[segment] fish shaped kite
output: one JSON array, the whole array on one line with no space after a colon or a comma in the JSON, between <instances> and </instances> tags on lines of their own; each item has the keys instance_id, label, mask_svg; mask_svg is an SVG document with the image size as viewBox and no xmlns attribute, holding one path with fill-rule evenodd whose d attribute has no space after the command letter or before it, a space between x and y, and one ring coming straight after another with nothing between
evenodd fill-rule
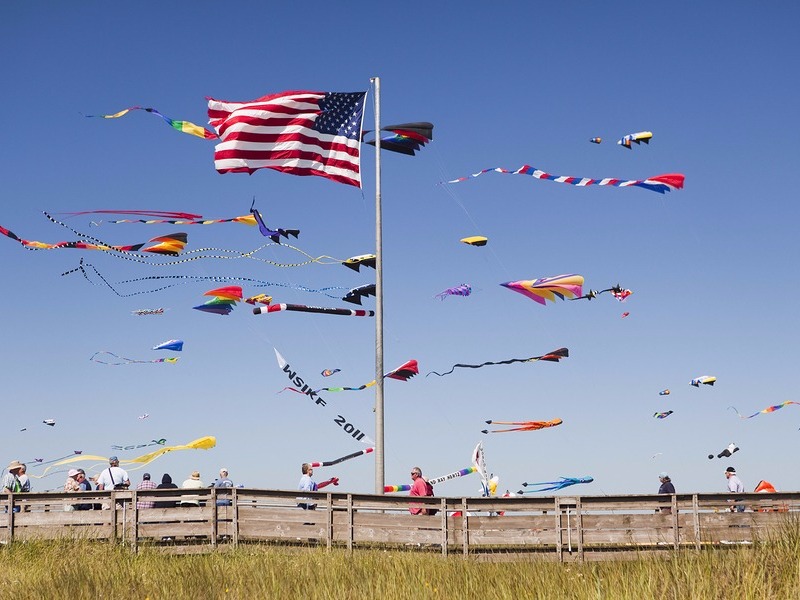
<instances>
[{"instance_id":1,"label":"fish shaped kite","mask_svg":"<svg viewBox=\"0 0 800 600\"><path fill-rule=\"evenodd\" d=\"M432 140L432 134L433 124L428 122L412 122L381 127L381 131L391 132L392 135L384 136L380 138L381 149L412 156L415 155L415 152ZM373 133L372 129L362 131L362 141L369 145L376 146L376 140L364 141L364 137L369 133Z\"/></svg>"},{"instance_id":2,"label":"fish shaped kite","mask_svg":"<svg viewBox=\"0 0 800 600\"><path fill-rule=\"evenodd\" d=\"M667 417L672 414L673 414L674 411L670 410L668 411L662 412L658 412L654 413L654 417L659 419L663 419Z\"/></svg>"},{"instance_id":3,"label":"fish shaped kite","mask_svg":"<svg viewBox=\"0 0 800 600\"><path fill-rule=\"evenodd\" d=\"M351 459L374 452L374 447L369 447L362 450L328 461L308 461L308 463L313 468L332 466Z\"/></svg>"},{"instance_id":4,"label":"fish shaped kite","mask_svg":"<svg viewBox=\"0 0 800 600\"><path fill-rule=\"evenodd\" d=\"M547 300L554 301L557 297L563 300L567 297L574 299L582 295L583 276L575 274L568 274L529 280L523 280L503 283L499 285L524 295L540 304L545 305Z\"/></svg>"},{"instance_id":5,"label":"fish shaped kite","mask_svg":"<svg viewBox=\"0 0 800 600\"><path fill-rule=\"evenodd\" d=\"M324 314L350 316L362 316L375 317L375 312L371 310L357 310L341 308L318 307L295 304L290 304L283 303L262 307L257 307L253 308L253 314L257 315L285 311L291 311Z\"/></svg>"},{"instance_id":6,"label":"fish shaped kite","mask_svg":"<svg viewBox=\"0 0 800 600\"><path fill-rule=\"evenodd\" d=\"M551 491L560 490L567 487L578 484L587 484L593 482L593 477L589 476L579 477L574 478L570 477L563 477L557 481L530 483L526 482L522 483L522 487L545 486L534 490L520 490L516 493L522 494L538 492Z\"/></svg>"},{"instance_id":7,"label":"fish shaped kite","mask_svg":"<svg viewBox=\"0 0 800 600\"><path fill-rule=\"evenodd\" d=\"M280 228L276 230L271 229L265 224L259 211L254 207L255 199L254 199L250 209L251 214L258 225L259 230L262 235L269 238L276 243L280 243L280 237L283 237L287 239L291 236L297 239L300 233L299 229L284 229Z\"/></svg>"},{"instance_id":8,"label":"fish shaped kite","mask_svg":"<svg viewBox=\"0 0 800 600\"><path fill-rule=\"evenodd\" d=\"M685 175L676 173L659 175L642 180L626 180L614 178L597 179L554 175L528 165L524 165L516 170L509 170L502 168L488 168L468 176L444 182L450 184L462 182L490 172L495 172L503 174L526 175L539 179L549 180L560 183L564 183L579 187L586 187L595 185L600 186L629 187L637 187L663 194L670 191L684 188Z\"/></svg>"},{"instance_id":9,"label":"fish shaped kite","mask_svg":"<svg viewBox=\"0 0 800 600\"><path fill-rule=\"evenodd\" d=\"M460 241L465 244L479 247L484 246L488 243L488 238L483 236L472 236L466 237L461 239Z\"/></svg>"},{"instance_id":10,"label":"fish shaped kite","mask_svg":"<svg viewBox=\"0 0 800 600\"><path fill-rule=\"evenodd\" d=\"M376 292L376 284L367 284L349 290L345 296L340 299L355 304L361 305L361 299L365 297L374 296Z\"/></svg>"},{"instance_id":11,"label":"fish shaped kite","mask_svg":"<svg viewBox=\"0 0 800 600\"><path fill-rule=\"evenodd\" d=\"M215 133L204 128L187 121L174 120L165 116L157 110L151 107L132 106L132 107L124 109L116 113L107 115L84 115L85 117L90 118L117 119L131 112L141 110L155 115L161 118L171 127L176 130L187 134L206 139L218 139L219 136Z\"/></svg>"},{"instance_id":12,"label":"fish shaped kite","mask_svg":"<svg viewBox=\"0 0 800 600\"><path fill-rule=\"evenodd\" d=\"M412 359L404 363L396 369L384 374L384 378L393 379L401 381L406 381L419 373L417 361ZM347 391L359 391L376 385L377 380L373 380L357 387L326 387L315 390L316 394L322 391L336 392Z\"/></svg>"},{"instance_id":13,"label":"fish shaped kite","mask_svg":"<svg viewBox=\"0 0 800 600\"><path fill-rule=\"evenodd\" d=\"M475 369L490 365L503 365L516 363L533 362L539 361L558 362L562 359L569 356L569 352L567 348L560 348L545 355L519 359L511 359L493 362L486 362L474 365L470 364L456 364L448 371L444 373L440 373L433 371L426 374L426 377L432 374L439 376L444 376L453 373L456 368L471 368Z\"/></svg>"},{"instance_id":14,"label":"fish shaped kite","mask_svg":"<svg viewBox=\"0 0 800 600\"><path fill-rule=\"evenodd\" d=\"M335 374L336 373L341 372L341 369L335 368L337 369L326 369L321 372L322 377L329 377Z\"/></svg>"},{"instance_id":15,"label":"fish shaped kite","mask_svg":"<svg viewBox=\"0 0 800 600\"><path fill-rule=\"evenodd\" d=\"M373 270L376 266L377 255L373 254L366 254L348 258L340 263L345 266L358 272L361 266L373 268Z\"/></svg>"},{"instance_id":16,"label":"fish shaped kite","mask_svg":"<svg viewBox=\"0 0 800 600\"><path fill-rule=\"evenodd\" d=\"M701 384L705 385L709 385L713 386L717 379L717 377L704 375L693 379L690 381L690 385L699 388Z\"/></svg>"},{"instance_id":17,"label":"fish shaped kite","mask_svg":"<svg viewBox=\"0 0 800 600\"><path fill-rule=\"evenodd\" d=\"M730 457L735 452L739 451L739 447L734 443L730 443L724 450L717 454L717 458ZM713 459L715 455L709 454L707 459Z\"/></svg>"},{"instance_id":18,"label":"fish shaped kite","mask_svg":"<svg viewBox=\"0 0 800 600\"><path fill-rule=\"evenodd\" d=\"M123 357L109 351L98 351L91 356L89 360L101 364L115 366L134 364L142 364L161 363L176 364L180 357L168 357L151 360L139 360ZM97 358L99 356L109 356L118 360L112 361L108 361Z\"/></svg>"},{"instance_id":19,"label":"fish shaped kite","mask_svg":"<svg viewBox=\"0 0 800 600\"><path fill-rule=\"evenodd\" d=\"M554 427L562 424L562 419L558 418L548 421L529 421L511 422L490 420L484 421L488 424L513 425L518 425L518 427L494 430L489 430L485 429L481 431L483 434L504 432L525 431L530 431L539 430L545 428Z\"/></svg>"},{"instance_id":20,"label":"fish shaped kite","mask_svg":"<svg viewBox=\"0 0 800 600\"><path fill-rule=\"evenodd\" d=\"M800 405L800 402L792 401L786 401L781 404L770 406L751 415L747 416L740 414L738 410L732 406L728 408L735 411L738 416L742 419L750 419L761 414L766 414L774 412L786 406L791 405Z\"/></svg>"},{"instance_id":21,"label":"fish shaped kite","mask_svg":"<svg viewBox=\"0 0 800 600\"><path fill-rule=\"evenodd\" d=\"M174 339L159 344L153 347L153 350L161 350L182 351L184 343L184 340L174 340Z\"/></svg>"},{"instance_id":22,"label":"fish shaped kite","mask_svg":"<svg viewBox=\"0 0 800 600\"><path fill-rule=\"evenodd\" d=\"M653 135L650 131L642 131L625 135L624 137L617 141L617 144L629 149L633 148L630 144L634 143L638 144L642 143L649 144L650 139L652 139Z\"/></svg>"},{"instance_id":23,"label":"fish shaped kite","mask_svg":"<svg viewBox=\"0 0 800 600\"><path fill-rule=\"evenodd\" d=\"M470 295L472 291L472 287L468 284L465 283L458 286L448 288L437 294L433 296L443 301L448 295L457 296L463 296L465 297Z\"/></svg>"}]
</instances>

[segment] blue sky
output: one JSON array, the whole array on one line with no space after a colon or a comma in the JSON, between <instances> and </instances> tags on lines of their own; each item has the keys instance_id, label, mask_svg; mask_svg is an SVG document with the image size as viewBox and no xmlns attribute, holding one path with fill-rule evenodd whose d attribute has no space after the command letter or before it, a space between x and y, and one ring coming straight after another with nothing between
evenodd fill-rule
<instances>
[{"instance_id":1,"label":"blue sky","mask_svg":"<svg viewBox=\"0 0 800 600\"><path fill-rule=\"evenodd\" d=\"M408 382L386 381L386 484L404 484L413 464L432 477L467 467L475 444L483 438L488 469L501 477L500 490L565 476L594 476L585 494L656 492L658 471L669 471L679 492L724 490L724 467L735 465L749 490L765 478L781 490L800 489L794 462L800 431L798 406L741 421L728 406L747 414L796 397L797 215L792 173L797 161L796 3L723 3L518 3L501 11L451 2L376 8L373 3L352 3L335 14L328 3L272 3L246 9L207 2L173 2L168 13L157 7L7 3L0 10L0 75L6 100L0 224L26 238L51 242L75 238L40 214L101 209L181 210L219 219L247 214L253 196L269 225L302 230L294 244L311 254L345 258L374 251L374 151L363 149L364 192L315 177L300 178L272 172L219 175L213 168L213 143L173 132L156 118L140 112L115 121L85 119L82 114L109 114L133 105L153 106L172 118L206 123L206 96L239 101L289 89L365 91L372 76L381 76L383 123L428 120L435 124L434 141L415 157L383 155L385 369L416 358L422 374ZM138 265L102 253L67 250L32 252L0 239L3 389L6 409L2 461L54 458L78 449L90 454L111 455L111 447L165 437L172 445L215 434L215 450L169 454L146 469L181 481L197 468L207 483L226 465L234 482L260 487L295 488L303 460L328 460L361 449L331 422L339 411L374 436L373 392L328 393L325 410L287 391L272 348L312 379L322 368L342 368L335 377L310 384L357 386L374 378L373 320L285 313L255 317L244 304L226 318L191 310L215 284L194 283L124 299L76 274L60 277L83 257L112 282L156 275L242 276L293 286L350 288L374 281L374 271L353 272L337 265L279 268L255 261L199 261L174 267ZM638 179L672 171L686 174L686 189L662 196L641 189L583 188L494 173L450 187L439 183L489 167L517 168L525 163L562 175ZM500 282L579 272L591 289L619 283L635 292L624 305L605 295L594 301L540 305L498 286ZM264 243L257 230L234 224L187 228L190 248L215 247L249 251ZM74 217L66 222L109 243L130 244L179 230L178 226L89 224L98 217ZM150 347L171 337L186 340L179 364L108 367L87 360L99 349L141 359L161 357ZM317 479L339 476L341 491L373 491L374 463L366 456L316 473ZM452 365L537 356L564 345L572 355L564 361L457 370L447 377L424 376ZM548 420L559 417L563 426L538 432L481 436L484 420ZM280 301L341 307L341 301L284 287L245 288L246 295L267 292ZM628 151L614 144L624 133L652 130L653 143ZM443 483L436 495L476 495L476 478ZM473 295L436 300L434 294L464 282L473 286ZM716 387L691 388L688 380L705 373L719 378ZM732 460L707 460L733 441L742 449ZM37 490L61 487L63 474L33 481ZM458 242L467 235L486 235L490 244L478 249ZM134 317L130 310L168 307L163 317ZM293 263L298 255L272 248L263 257ZM119 287L128 294L159 287L141 282ZM663 421L651 416L666 409L675 413ZM374 122L370 95L364 124Z\"/></svg>"}]
</instances>

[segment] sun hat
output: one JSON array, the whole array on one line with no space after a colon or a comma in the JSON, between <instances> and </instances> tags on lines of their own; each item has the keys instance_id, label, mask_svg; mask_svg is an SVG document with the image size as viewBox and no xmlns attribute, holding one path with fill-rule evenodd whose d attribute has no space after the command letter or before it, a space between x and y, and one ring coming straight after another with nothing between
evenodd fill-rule
<instances>
[{"instance_id":1,"label":"sun hat","mask_svg":"<svg viewBox=\"0 0 800 600\"><path fill-rule=\"evenodd\" d=\"M736 469L733 467L729 467L726 469L726 473L730 473L734 474L736 473Z\"/></svg>"},{"instance_id":2,"label":"sun hat","mask_svg":"<svg viewBox=\"0 0 800 600\"><path fill-rule=\"evenodd\" d=\"M199 471L194 471L193 473L192 471L191 478L194 479L200 479L200 475Z\"/></svg>"},{"instance_id":3,"label":"sun hat","mask_svg":"<svg viewBox=\"0 0 800 600\"><path fill-rule=\"evenodd\" d=\"M670 477L669 476L667 472L662 472L657 476L661 479L665 479Z\"/></svg>"},{"instance_id":4,"label":"sun hat","mask_svg":"<svg viewBox=\"0 0 800 600\"><path fill-rule=\"evenodd\" d=\"M9 472L12 471L23 468L23 464L18 461L19 460L13 460L9 465L7 469Z\"/></svg>"},{"instance_id":5,"label":"sun hat","mask_svg":"<svg viewBox=\"0 0 800 600\"><path fill-rule=\"evenodd\" d=\"M80 472L76 469L70 469L68 472L68 477L74 477L78 475L79 473Z\"/></svg>"}]
</instances>

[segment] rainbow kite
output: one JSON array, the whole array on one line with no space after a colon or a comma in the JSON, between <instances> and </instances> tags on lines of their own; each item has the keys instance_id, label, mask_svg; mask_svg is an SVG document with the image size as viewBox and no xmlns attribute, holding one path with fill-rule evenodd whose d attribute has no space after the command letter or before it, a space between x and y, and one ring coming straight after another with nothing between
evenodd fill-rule
<instances>
[{"instance_id":1,"label":"rainbow kite","mask_svg":"<svg viewBox=\"0 0 800 600\"><path fill-rule=\"evenodd\" d=\"M800 402L790 401L786 401L781 404L770 406L751 415L747 416L740 414L738 410L732 406L728 409L733 409L736 413L741 419L748 419L752 418L761 414L765 414L774 412L786 406L791 405L800 405Z\"/></svg>"},{"instance_id":2,"label":"rainbow kite","mask_svg":"<svg viewBox=\"0 0 800 600\"><path fill-rule=\"evenodd\" d=\"M582 295L583 276L575 274L568 274L529 280L524 280L502 283L500 285L516 292L520 293L545 306L546 300L555 301L556 297L564 300L566 296L574 299Z\"/></svg>"},{"instance_id":3,"label":"rainbow kite","mask_svg":"<svg viewBox=\"0 0 800 600\"><path fill-rule=\"evenodd\" d=\"M141 110L158 116L174 129L187 134L206 139L219 139L217 134L202 127L187 121L174 120L167 117L162 114L156 109L148 107L133 106L113 114L105 115L83 115L88 118L116 119L126 115L130 112L136 110Z\"/></svg>"}]
</instances>

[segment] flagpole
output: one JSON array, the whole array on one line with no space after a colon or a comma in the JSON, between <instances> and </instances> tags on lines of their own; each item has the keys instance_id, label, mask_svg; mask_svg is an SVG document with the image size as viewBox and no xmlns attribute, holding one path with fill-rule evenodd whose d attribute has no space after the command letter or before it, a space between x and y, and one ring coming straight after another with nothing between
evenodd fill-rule
<instances>
[{"instance_id":1,"label":"flagpole","mask_svg":"<svg viewBox=\"0 0 800 600\"><path fill-rule=\"evenodd\" d=\"M376 245L375 251L376 257L376 303L375 312L376 334L376 349L375 358L376 366L375 427L376 440L375 461L375 494L384 494L385 475L384 468L385 463L384 454L384 395L383 324L383 292L382 269L382 219L381 196L381 148L380 125L380 77L374 77L370 79L374 87L375 141L376 190L375 195Z\"/></svg>"}]
</instances>

